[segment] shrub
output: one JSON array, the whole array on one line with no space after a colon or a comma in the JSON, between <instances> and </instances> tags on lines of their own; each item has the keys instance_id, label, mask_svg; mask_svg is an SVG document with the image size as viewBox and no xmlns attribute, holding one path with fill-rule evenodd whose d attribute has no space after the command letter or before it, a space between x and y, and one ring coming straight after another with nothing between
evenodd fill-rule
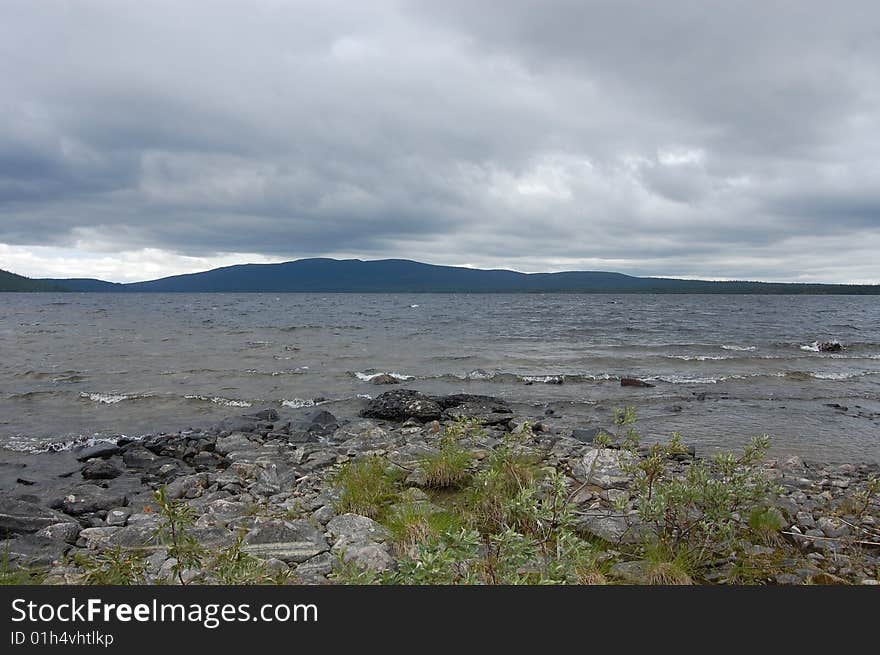
<instances>
[{"instance_id":1,"label":"shrub","mask_svg":"<svg viewBox=\"0 0 880 655\"><path fill-rule=\"evenodd\" d=\"M378 456L372 456L365 459L345 463L331 479L331 483L342 491L340 498L335 504L336 510L341 513L349 512L373 518L379 517L398 496L403 472L390 468L385 460Z\"/></svg>"}]
</instances>

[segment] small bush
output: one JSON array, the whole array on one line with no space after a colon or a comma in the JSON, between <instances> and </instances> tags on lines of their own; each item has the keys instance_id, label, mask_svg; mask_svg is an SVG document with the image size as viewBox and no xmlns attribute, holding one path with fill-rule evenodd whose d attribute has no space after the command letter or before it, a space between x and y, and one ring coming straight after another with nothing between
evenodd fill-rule
<instances>
[{"instance_id":1,"label":"small bush","mask_svg":"<svg viewBox=\"0 0 880 655\"><path fill-rule=\"evenodd\" d=\"M341 513L349 512L373 518L379 517L391 503L397 499L403 474L391 468L383 458L374 456L364 459L345 463L331 480L333 485L341 490L341 497L335 505L337 511Z\"/></svg>"}]
</instances>

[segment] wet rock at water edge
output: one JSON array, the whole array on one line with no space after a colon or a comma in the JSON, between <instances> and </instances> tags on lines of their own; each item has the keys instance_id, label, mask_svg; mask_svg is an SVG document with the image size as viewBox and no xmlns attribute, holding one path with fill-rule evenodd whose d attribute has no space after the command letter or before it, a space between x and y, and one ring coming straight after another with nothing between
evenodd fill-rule
<instances>
[{"instance_id":1,"label":"wet rock at water edge","mask_svg":"<svg viewBox=\"0 0 880 655\"><path fill-rule=\"evenodd\" d=\"M85 447L75 451L76 457L78 461L86 461L95 458L106 458L120 453L120 447L112 443L100 443L94 445Z\"/></svg>"},{"instance_id":2,"label":"wet rock at water edge","mask_svg":"<svg viewBox=\"0 0 880 655\"><path fill-rule=\"evenodd\" d=\"M843 351L844 347L840 342L836 341L827 341L825 342L817 342L816 346L820 352L828 352L832 353L839 352Z\"/></svg>"},{"instance_id":3,"label":"wet rock at water edge","mask_svg":"<svg viewBox=\"0 0 880 655\"><path fill-rule=\"evenodd\" d=\"M651 388L656 385L637 378L627 377L622 377L619 384L623 387L628 387Z\"/></svg>"},{"instance_id":4,"label":"wet rock at water edge","mask_svg":"<svg viewBox=\"0 0 880 655\"><path fill-rule=\"evenodd\" d=\"M384 374L375 375L370 379L370 383L374 385L390 385L399 384L400 381L398 379L391 375L383 373Z\"/></svg>"},{"instance_id":5,"label":"wet rock at water edge","mask_svg":"<svg viewBox=\"0 0 880 655\"><path fill-rule=\"evenodd\" d=\"M441 419L442 410L440 404L430 397L415 390L400 389L382 393L370 402L366 408L360 412L363 418L374 418L402 422L411 418L424 422Z\"/></svg>"},{"instance_id":6,"label":"wet rock at water edge","mask_svg":"<svg viewBox=\"0 0 880 655\"><path fill-rule=\"evenodd\" d=\"M289 441L296 443L316 442L323 437L330 437L339 427L339 423L333 414L325 410L316 409L306 413L300 417L291 421L289 428Z\"/></svg>"}]
</instances>

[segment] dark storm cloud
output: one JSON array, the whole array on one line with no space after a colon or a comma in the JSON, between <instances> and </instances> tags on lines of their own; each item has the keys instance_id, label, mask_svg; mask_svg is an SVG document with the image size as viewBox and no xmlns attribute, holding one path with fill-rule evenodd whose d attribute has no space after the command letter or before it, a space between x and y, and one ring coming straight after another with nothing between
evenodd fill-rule
<instances>
[{"instance_id":1,"label":"dark storm cloud","mask_svg":"<svg viewBox=\"0 0 880 655\"><path fill-rule=\"evenodd\" d=\"M878 10L872 2L723 2L447 1L307 2L113 2L39 3L10 0L0 10L0 242L19 249L45 245L102 253L149 248L189 255L256 253L274 257L325 255L400 256L437 262L538 270L601 268L648 274L787 279L880 280L871 249L880 246L880 103Z\"/></svg>"}]
</instances>

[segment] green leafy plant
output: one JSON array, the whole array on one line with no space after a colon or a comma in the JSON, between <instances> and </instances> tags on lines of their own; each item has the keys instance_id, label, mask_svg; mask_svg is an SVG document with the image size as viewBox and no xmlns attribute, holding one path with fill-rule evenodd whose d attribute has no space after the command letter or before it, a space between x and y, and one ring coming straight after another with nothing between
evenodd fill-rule
<instances>
[{"instance_id":1,"label":"green leafy plant","mask_svg":"<svg viewBox=\"0 0 880 655\"><path fill-rule=\"evenodd\" d=\"M379 517L391 503L397 499L404 471L391 468L384 458L377 456L371 456L367 458L345 463L341 468L330 480L331 484L341 490L341 496L335 504L336 510L341 513L349 512L373 518Z\"/></svg>"}]
</instances>

